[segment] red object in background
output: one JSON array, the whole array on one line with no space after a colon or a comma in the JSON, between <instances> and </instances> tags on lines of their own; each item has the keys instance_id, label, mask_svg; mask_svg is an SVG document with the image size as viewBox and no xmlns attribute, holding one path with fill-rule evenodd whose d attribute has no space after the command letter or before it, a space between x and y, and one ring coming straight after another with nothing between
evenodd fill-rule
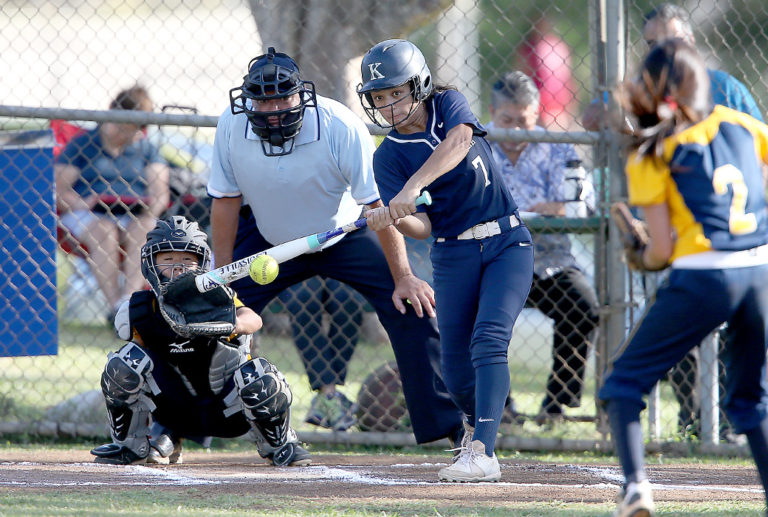
<instances>
[{"instance_id":1,"label":"red object in background","mask_svg":"<svg viewBox=\"0 0 768 517\"><path fill-rule=\"evenodd\" d=\"M86 131L81 127L63 120L51 120L50 125L56 142L53 151L54 160L60 154L68 142L73 138Z\"/></svg>"},{"instance_id":2,"label":"red object in background","mask_svg":"<svg viewBox=\"0 0 768 517\"><path fill-rule=\"evenodd\" d=\"M541 18L535 25L520 47L518 54L522 62L523 71L532 78L540 92L540 120L542 126L567 129L573 119L571 107L575 98L572 74L571 49L554 31L549 21Z\"/></svg>"}]
</instances>

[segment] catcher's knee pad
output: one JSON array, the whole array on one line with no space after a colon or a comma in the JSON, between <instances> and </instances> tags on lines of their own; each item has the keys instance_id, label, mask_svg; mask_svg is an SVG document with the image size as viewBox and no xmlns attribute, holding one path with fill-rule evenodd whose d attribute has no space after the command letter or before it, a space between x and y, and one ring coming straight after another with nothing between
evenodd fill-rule
<instances>
[{"instance_id":1,"label":"catcher's knee pad","mask_svg":"<svg viewBox=\"0 0 768 517\"><path fill-rule=\"evenodd\" d=\"M292 399L292 394L289 386L283 375L275 366L265 359L261 358L256 358L245 363L236 370L234 374L235 385L246 417L249 421L269 421L288 412Z\"/></svg>"},{"instance_id":2,"label":"catcher's knee pad","mask_svg":"<svg viewBox=\"0 0 768 517\"><path fill-rule=\"evenodd\" d=\"M148 452L149 416L156 407L148 394L159 394L159 389L151 374L153 366L152 361L143 349L134 343L128 343L116 353L110 353L101 380L102 391L105 397L112 437L115 443L129 448L141 457L145 457Z\"/></svg>"},{"instance_id":3,"label":"catcher's knee pad","mask_svg":"<svg viewBox=\"0 0 768 517\"><path fill-rule=\"evenodd\" d=\"M215 348L210 362L209 371L209 382L212 392L217 395L221 392L225 385L227 380L231 379L240 364L247 360L250 340L244 345L244 340L239 338L238 342L232 343L219 341L215 344Z\"/></svg>"}]
</instances>

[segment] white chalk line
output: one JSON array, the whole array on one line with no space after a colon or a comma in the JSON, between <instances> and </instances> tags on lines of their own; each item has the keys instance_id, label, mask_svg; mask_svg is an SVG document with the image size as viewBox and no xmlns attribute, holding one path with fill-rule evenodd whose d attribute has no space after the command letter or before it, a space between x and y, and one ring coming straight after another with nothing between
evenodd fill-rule
<instances>
[{"instance_id":1,"label":"white chalk line","mask_svg":"<svg viewBox=\"0 0 768 517\"><path fill-rule=\"evenodd\" d=\"M363 469L394 467L400 469L426 466L431 467L444 466L445 464L424 463L420 464L397 464L386 466L351 466L339 467L317 466L244 470L235 474L224 474L213 472L191 472L187 469L183 475L168 468L149 467L141 465L120 466L91 463L74 463L47 464L32 462L1 462L0 468L25 466L59 468L77 467L91 472L108 471L126 478L139 477L146 479L121 479L118 483L122 486L182 486L223 484L236 482L241 483L246 480L265 482L297 482L336 481L364 485L409 486L428 486L445 484L438 481L426 481L417 479L380 477L372 474L358 472ZM550 467L542 466L543 470L577 470L591 475L602 482L568 484L504 482L486 482L477 484L510 487L536 487L552 489L565 488L593 488L618 489L624 479L617 467L567 465ZM654 490L703 491L738 493L762 493L762 488L757 486L738 487L713 485L688 485L653 483ZM56 487L77 486L111 486L114 482L87 481L71 482L14 481L0 479L0 486ZM515 466L503 466L503 470L512 470Z\"/></svg>"}]
</instances>

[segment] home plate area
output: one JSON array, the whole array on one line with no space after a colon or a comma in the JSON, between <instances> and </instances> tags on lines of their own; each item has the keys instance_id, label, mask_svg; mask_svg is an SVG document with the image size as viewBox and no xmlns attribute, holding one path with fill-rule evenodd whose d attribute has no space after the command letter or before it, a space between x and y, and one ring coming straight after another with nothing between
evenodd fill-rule
<instances>
[{"instance_id":1,"label":"home plate area","mask_svg":"<svg viewBox=\"0 0 768 517\"><path fill-rule=\"evenodd\" d=\"M44 490L75 490L107 486L113 489L150 486L156 489L169 490L192 486L204 492L235 493L256 486L260 494L290 495L314 500L364 497L392 500L427 500L447 498L457 501L499 503L514 501L577 501L601 503L613 500L620 486L621 474L616 465L578 465L502 459L502 482L457 485L437 482L437 471L447 464L438 457L393 455L315 455L313 465L306 467L275 468L251 454L185 451L184 465L152 465L115 466L92 463L88 454L77 451L24 451L0 460L0 488ZM676 464L648 466L649 475L655 487L654 497L660 501L730 501L739 500L760 501L763 497L754 469L728 466Z\"/></svg>"}]
</instances>

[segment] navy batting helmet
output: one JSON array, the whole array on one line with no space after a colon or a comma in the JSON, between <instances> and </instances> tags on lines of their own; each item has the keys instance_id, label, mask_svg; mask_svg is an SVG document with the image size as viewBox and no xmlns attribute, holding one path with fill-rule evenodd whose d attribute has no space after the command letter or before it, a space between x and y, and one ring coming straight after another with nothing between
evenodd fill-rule
<instances>
[{"instance_id":1,"label":"navy batting helmet","mask_svg":"<svg viewBox=\"0 0 768 517\"><path fill-rule=\"evenodd\" d=\"M413 99L416 103L412 111L418 103L427 99L433 91L433 84L431 74L425 59L418 47L409 41L400 39L391 39L379 43L372 47L363 57L361 67L362 82L357 86L357 92L366 113L373 122L381 127L393 127L376 115L378 111L373 102L371 92L410 84Z\"/></svg>"},{"instance_id":2,"label":"navy batting helmet","mask_svg":"<svg viewBox=\"0 0 768 517\"><path fill-rule=\"evenodd\" d=\"M177 251L190 252L198 256L198 265L196 269L200 272L207 272L211 266L211 250L208 244L208 237L199 227L196 222L192 222L181 216L173 216L166 219L158 220L154 228L148 232L146 241L141 250L141 268L142 274L155 294L160 296L162 286L170 280L161 274L157 267L156 258L157 253L164 251Z\"/></svg>"},{"instance_id":3,"label":"navy batting helmet","mask_svg":"<svg viewBox=\"0 0 768 517\"><path fill-rule=\"evenodd\" d=\"M248 74L244 76L242 86L230 89L230 105L232 114L245 113L254 132L260 137L265 154L269 156L280 156L292 152L295 138L302 126L305 107L310 106L317 107L314 83L301 79L298 64L286 54L275 51L274 47L269 47L268 52L251 60L248 67ZM299 94L299 104L276 111L260 111L259 102L289 97L295 94Z\"/></svg>"}]
</instances>

